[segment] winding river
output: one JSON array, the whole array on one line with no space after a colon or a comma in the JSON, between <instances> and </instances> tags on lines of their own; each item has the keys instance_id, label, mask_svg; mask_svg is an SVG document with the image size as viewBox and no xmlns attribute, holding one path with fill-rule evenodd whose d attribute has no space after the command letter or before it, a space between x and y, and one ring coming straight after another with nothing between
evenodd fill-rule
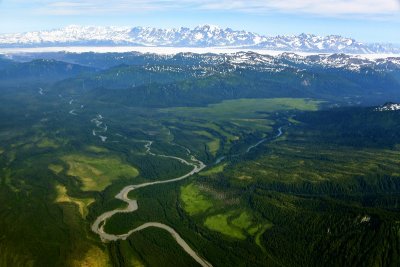
<instances>
[{"instance_id":1,"label":"winding river","mask_svg":"<svg viewBox=\"0 0 400 267\"><path fill-rule=\"evenodd\" d=\"M261 144L267 141L270 141L280 137L283 134L282 127L280 127L278 128L278 132L275 136L268 138L264 138L260 140L260 141L253 145L247 148L246 153L248 153L253 149L257 147Z\"/></svg>"},{"instance_id":2,"label":"winding river","mask_svg":"<svg viewBox=\"0 0 400 267\"><path fill-rule=\"evenodd\" d=\"M197 262L204 267L211 267L213 265L198 255L185 241L172 227L158 222L147 222L135 228L124 234L117 235L106 233L104 227L108 219L118 213L128 213L138 211L138 204L136 199L131 199L127 196L130 192L144 187L160 184L173 183L187 178L203 170L206 166L204 163L192 156L190 162L181 158L173 156L156 154L151 152L152 141L147 141L145 145L146 151L149 155L174 159L179 161L182 163L194 168L188 173L179 177L167 180L150 182L134 185L129 185L124 188L114 197L128 204L124 209L117 209L106 212L97 217L91 227L92 231L99 235L103 242L121 240L125 240L132 234L151 227L162 229L170 233L177 243L187 253ZM282 127L280 127L277 134L270 138L265 138L248 148L245 153L249 153L253 149L266 141L273 140L279 137L283 134ZM226 158L222 157L215 162L218 163ZM186 148L189 156L190 150Z\"/></svg>"},{"instance_id":3,"label":"winding river","mask_svg":"<svg viewBox=\"0 0 400 267\"><path fill-rule=\"evenodd\" d=\"M271 141L278 138L283 135L283 129L282 131L283 126L282 126L278 128L278 130L277 134L271 137L264 138L259 141L255 144L248 147L245 152L244 152L237 154L230 154L229 157L231 158L240 156L250 152L253 149L257 147L263 143L269 141ZM214 163L214 165L216 165L220 163L226 159L228 157L226 156L220 156L219 159L218 157Z\"/></svg>"},{"instance_id":4,"label":"winding river","mask_svg":"<svg viewBox=\"0 0 400 267\"><path fill-rule=\"evenodd\" d=\"M103 242L108 241L124 240L134 233L150 227L160 228L170 233L176 241L183 249L186 252L203 267L212 267L212 265L207 261L199 256L184 240L174 229L167 225L157 222L148 222L124 234L119 235L109 234L103 230L107 220L117 213L129 213L138 210L138 205L137 200L128 198L128 194L132 191L141 188L153 185L176 182L185 179L202 170L207 166L204 163L192 156L191 157L191 162L189 162L184 159L177 157L165 155L160 155L152 153L151 150L152 141L149 141L145 146L147 153L151 155L156 156L175 159L186 165L193 166L193 169L188 173L179 177L167 180L149 182L136 185L129 185L123 188L115 197L115 198L127 203L127 207L123 209L117 209L103 213L95 221L92 225L91 229L100 236Z\"/></svg>"}]
</instances>

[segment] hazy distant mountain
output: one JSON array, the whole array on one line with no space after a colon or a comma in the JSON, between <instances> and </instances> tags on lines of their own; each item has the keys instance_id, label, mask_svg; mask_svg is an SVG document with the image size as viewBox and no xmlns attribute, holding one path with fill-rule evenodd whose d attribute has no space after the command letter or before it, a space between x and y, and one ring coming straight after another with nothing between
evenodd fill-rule
<instances>
[{"instance_id":1,"label":"hazy distant mountain","mask_svg":"<svg viewBox=\"0 0 400 267\"><path fill-rule=\"evenodd\" d=\"M375 109L377 111L395 111L400 110L400 104L393 103L389 102L390 103L385 103L385 104Z\"/></svg>"},{"instance_id":2,"label":"hazy distant mountain","mask_svg":"<svg viewBox=\"0 0 400 267\"><path fill-rule=\"evenodd\" d=\"M279 36L271 37L245 31L237 31L229 28L223 29L216 26L204 25L193 28L163 29L139 27L85 27L76 25L54 30L0 35L0 47L35 47L58 46L101 46L105 45L110 46L157 46L180 47L222 47L253 48L284 51L293 51L329 53L400 53L400 48L389 44L364 44L353 39L335 35L331 35L323 37L310 34L301 34L297 36Z\"/></svg>"}]
</instances>

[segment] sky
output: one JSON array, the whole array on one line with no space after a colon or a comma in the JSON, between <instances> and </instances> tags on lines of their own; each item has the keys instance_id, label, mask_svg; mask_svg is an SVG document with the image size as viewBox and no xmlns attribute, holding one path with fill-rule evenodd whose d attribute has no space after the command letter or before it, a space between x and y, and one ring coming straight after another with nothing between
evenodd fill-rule
<instances>
[{"instance_id":1,"label":"sky","mask_svg":"<svg viewBox=\"0 0 400 267\"><path fill-rule=\"evenodd\" d=\"M69 25L128 26L139 26L165 28L184 27L194 27L198 25L209 24L241 30L251 31L270 36L309 33L320 35L336 34L357 39L364 42L386 42L400 44L400 0L253 0L181 0L177 1L165 0L71 0L52 1L48 0L0 0L0 33L10 33L61 28Z\"/></svg>"}]
</instances>

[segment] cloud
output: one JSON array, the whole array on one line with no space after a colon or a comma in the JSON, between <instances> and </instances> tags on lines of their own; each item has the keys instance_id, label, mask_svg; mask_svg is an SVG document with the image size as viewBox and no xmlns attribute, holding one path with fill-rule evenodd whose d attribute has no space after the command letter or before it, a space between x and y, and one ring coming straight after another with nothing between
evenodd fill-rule
<instances>
[{"instance_id":1,"label":"cloud","mask_svg":"<svg viewBox=\"0 0 400 267\"><path fill-rule=\"evenodd\" d=\"M305 14L328 16L372 15L377 16L394 15L399 13L400 7L400 0L246 0L185 0L180 0L176 1L166 0L117 0L113 1L105 0L67 0L61 1L39 0L29 1L30 4L35 3L36 5L35 12L58 15L121 14L149 11L182 11L187 10L216 11L252 12L259 13L273 12ZM18 0L16 0L21 3L28 1Z\"/></svg>"},{"instance_id":2,"label":"cloud","mask_svg":"<svg viewBox=\"0 0 400 267\"><path fill-rule=\"evenodd\" d=\"M115 1L97 0L78 0L56 1L51 1L44 0L35 2L41 2L35 10L37 13L55 15L89 15L123 14L147 11L164 10L169 10L185 8L175 4L181 2L179 1L160 0L156 1L152 0L148 1L138 0L119 0Z\"/></svg>"},{"instance_id":3,"label":"cloud","mask_svg":"<svg viewBox=\"0 0 400 267\"><path fill-rule=\"evenodd\" d=\"M229 1L213 1L207 4L202 5L203 8L210 9L223 9L259 12L267 11L294 12L298 12L307 14L328 15L344 15L357 14L361 15L378 14L389 14L398 13L400 5L398 0L328 0L269 0L265 1L259 0L248 1L234 0Z\"/></svg>"}]
</instances>

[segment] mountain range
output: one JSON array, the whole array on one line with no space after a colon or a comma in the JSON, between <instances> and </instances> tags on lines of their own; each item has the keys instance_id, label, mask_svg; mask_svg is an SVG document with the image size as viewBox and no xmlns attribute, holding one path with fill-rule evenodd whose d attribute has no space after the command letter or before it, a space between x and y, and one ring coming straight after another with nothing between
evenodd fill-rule
<instances>
[{"instance_id":1,"label":"mountain range","mask_svg":"<svg viewBox=\"0 0 400 267\"><path fill-rule=\"evenodd\" d=\"M14 54L8 56L0 56L0 87L13 88L34 85L34 90L40 90L45 82L56 83L57 91L55 95L86 93L87 101L114 101L129 106L142 107L203 106L230 99L251 98L278 98L286 97L317 98L338 105L379 105L388 101L399 102L400 58L388 58L372 60L352 55L342 54L302 56L292 53L283 53L278 56L261 55L254 52L241 52L229 54L207 54L179 53L175 55L144 54L136 52L122 53L61 53L50 53Z\"/></svg>"},{"instance_id":2,"label":"mountain range","mask_svg":"<svg viewBox=\"0 0 400 267\"><path fill-rule=\"evenodd\" d=\"M351 55L342 53L338 54L327 54L303 55L287 52L274 56L248 51L246 52L240 52L221 54L217 54L209 53L205 54L189 53L179 53L172 55L165 55L135 52L123 53L70 53L66 52L50 53L26 53L18 54L0 55L0 69L7 67L14 61L19 62L28 62L38 60L54 60L66 62L92 68L106 69L120 65L135 66L142 65L150 68L157 66L164 71L168 69L174 72L189 72L188 68L193 70L201 76L208 76L220 72L230 71L239 69L254 70L266 72L279 72L284 69L291 68L297 72L301 72L308 69L321 68L325 70L330 69L345 70L358 73L363 73L374 72L381 73L400 72L400 57L389 57L372 59L364 57L361 55Z\"/></svg>"},{"instance_id":3,"label":"mountain range","mask_svg":"<svg viewBox=\"0 0 400 267\"><path fill-rule=\"evenodd\" d=\"M183 27L172 29L161 29L145 27L104 27L71 25L61 29L0 35L0 47L4 48L25 47L46 47L69 46L146 46L169 47L227 47L249 49L261 49L292 52L339 53L369 54L378 53L400 53L400 47L391 44L369 43L364 43L348 38L336 35L320 36L309 34L269 36L262 35L252 32L234 30L230 28L223 29L216 26L206 25L198 26L192 29Z\"/></svg>"}]
</instances>

